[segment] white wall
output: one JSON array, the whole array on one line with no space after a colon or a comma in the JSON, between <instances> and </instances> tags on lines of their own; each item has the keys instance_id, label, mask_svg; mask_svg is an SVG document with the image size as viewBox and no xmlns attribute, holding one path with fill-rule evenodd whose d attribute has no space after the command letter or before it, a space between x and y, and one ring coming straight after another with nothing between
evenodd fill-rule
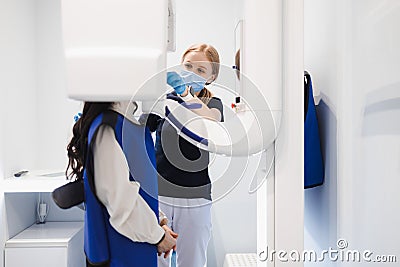
<instances>
[{"instance_id":1,"label":"white wall","mask_svg":"<svg viewBox=\"0 0 400 267\"><path fill-rule=\"evenodd\" d=\"M175 0L176 12L176 52L167 54L168 66L172 66L180 63L181 55L190 45L198 43L207 43L212 45L218 50L222 64L230 66L234 64L235 50L235 37L234 33L235 25L242 15L243 0L225 0L217 1L207 0L203 1L185 0Z\"/></svg>"},{"instance_id":2,"label":"white wall","mask_svg":"<svg viewBox=\"0 0 400 267\"><path fill-rule=\"evenodd\" d=\"M338 100L340 95L340 88L343 88L342 84L340 59L344 56L340 46L340 38L337 37L340 32L340 26L337 19L340 13L338 1L323 1L305 0L305 21L304 25L305 67L311 74L314 88L321 90L322 100L317 108L317 112L320 128L321 143L325 165L325 181L323 186L305 190L305 208L304 212L305 218L305 249L313 249L319 251L332 247L336 248L335 244L338 238L337 209L338 156L337 152L338 110L343 108ZM324 266L336 265L329 261L324 261ZM312 265L312 263L306 263L305 266Z\"/></svg>"},{"instance_id":3,"label":"white wall","mask_svg":"<svg viewBox=\"0 0 400 267\"><path fill-rule=\"evenodd\" d=\"M60 1L39 0L33 1L17 0L19 1L3 1L1 5L2 32L1 53L1 72L4 77L1 81L1 95L4 103L3 108L5 115L2 124L2 152L4 157L1 162L5 176L9 178L14 172L24 169L64 169L66 165L66 147L70 134L74 115L79 109L80 103L67 100L63 64L63 55L61 38Z\"/></svg>"},{"instance_id":4,"label":"white wall","mask_svg":"<svg viewBox=\"0 0 400 267\"><path fill-rule=\"evenodd\" d=\"M31 129L35 129L37 120L36 113L35 88L36 78L34 74L35 66L35 57L34 53L35 45L34 2L27 0L13 1L2 1L0 11L0 27L1 31L0 54L0 91L2 103L1 106L2 115L0 121L1 138L0 153L0 185L5 176L9 176L14 172L23 168L32 168L34 165L34 157L36 132ZM0 223L0 266L3 267L3 245L8 234L6 226L5 206L4 199L3 188L1 185L0 190L0 212L1 216Z\"/></svg>"},{"instance_id":5,"label":"white wall","mask_svg":"<svg viewBox=\"0 0 400 267\"><path fill-rule=\"evenodd\" d=\"M21 1L3 1L1 7L1 26L2 31L1 54L1 70L2 75L1 84L1 96L3 108L3 120L2 124L3 144L3 161L4 175L9 176L13 172L25 168L32 168L34 165L34 160L37 118L36 113L36 78L35 73L36 65L34 49L35 51L35 4L31 1L19 0ZM26 157L21 157L21 155L26 155Z\"/></svg>"},{"instance_id":6,"label":"white wall","mask_svg":"<svg viewBox=\"0 0 400 267\"><path fill-rule=\"evenodd\" d=\"M40 169L64 169L66 165L66 152L67 137L70 133L74 115L78 109L79 104L66 100L65 83L62 74L62 57L59 15L59 1L33 0L5 0L0 3L0 27L1 31L0 54L0 96L2 100L0 126L0 185L5 177L11 177L13 173L23 169L31 170ZM1 216L0 227L0 267L3 267L3 248L5 240L35 221L34 205L25 205L38 197L35 193L27 194L16 194L8 195L4 198L3 186L0 186L0 211ZM82 215L74 213L71 218L79 219ZM60 214L53 214L59 217Z\"/></svg>"},{"instance_id":7,"label":"white wall","mask_svg":"<svg viewBox=\"0 0 400 267\"><path fill-rule=\"evenodd\" d=\"M362 1L354 1L352 12L352 30L355 34L352 41L353 57L353 81L352 85L355 89L351 105L353 124L351 139L353 153L352 164L349 174L353 177L352 191L349 196L354 204L352 229L348 223L344 228L353 233L356 246L365 249L370 249L377 254L389 254L396 255L400 261L400 232L398 228L400 224L400 195L397 190L400 185L400 125L399 121L400 111L400 28L400 4L392 1ZM382 266L382 263L376 263L371 266Z\"/></svg>"},{"instance_id":8,"label":"white wall","mask_svg":"<svg viewBox=\"0 0 400 267\"><path fill-rule=\"evenodd\" d=\"M337 238L345 238L349 245L349 249L370 250L374 252L373 257L377 255L396 255L400 260L400 234L398 227L400 220L400 196L397 191L400 185L400 126L398 119L400 112L400 38L398 26L400 22L400 5L395 1L364 0L350 1L329 1L305 0L305 57L306 67L312 74L315 84L323 94L323 101L318 108L326 163L326 180L324 186L306 191L305 224L306 248L327 249L331 247L336 248ZM368 266L382 266L382 263L368 263ZM338 265L355 266L354 262L338 264Z\"/></svg>"},{"instance_id":9,"label":"white wall","mask_svg":"<svg viewBox=\"0 0 400 267\"><path fill-rule=\"evenodd\" d=\"M64 170L67 163L66 147L72 135L72 127L74 123L73 117L78 111L82 110L83 105L78 101L74 101L67 98L64 59L61 31L61 14L60 1L48 0L36 0L36 8L35 13L36 17L36 46L35 50L36 60L37 93L36 95L38 118L38 125L36 126L38 137L37 142L41 152L37 154L36 169L49 169Z\"/></svg>"}]
</instances>

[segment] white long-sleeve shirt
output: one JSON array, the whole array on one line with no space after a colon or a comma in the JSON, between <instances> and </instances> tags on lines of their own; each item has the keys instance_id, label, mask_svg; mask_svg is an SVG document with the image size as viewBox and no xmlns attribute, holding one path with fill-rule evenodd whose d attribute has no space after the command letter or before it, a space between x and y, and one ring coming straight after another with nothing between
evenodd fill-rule
<instances>
[{"instance_id":1,"label":"white long-sleeve shirt","mask_svg":"<svg viewBox=\"0 0 400 267\"><path fill-rule=\"evenodd\" d=\"M129 169L127 161L123 152L115 137L115 133L111 127L103 125L99 128L93 148L94 167L95 179L95 187L98 198L106 208L110 216L110 222L116 231L136 242L145 242L155 244L160 241L166 231L158 224L158 221L154 213L138 192L140 186L137 182L129 181ZM119 102L114 105L113 109L123 115L128 119L137 124L137 122L133 117L132 105L129 105L130 109L127 113L128 102Z\"/></svg>"}]
</instances>

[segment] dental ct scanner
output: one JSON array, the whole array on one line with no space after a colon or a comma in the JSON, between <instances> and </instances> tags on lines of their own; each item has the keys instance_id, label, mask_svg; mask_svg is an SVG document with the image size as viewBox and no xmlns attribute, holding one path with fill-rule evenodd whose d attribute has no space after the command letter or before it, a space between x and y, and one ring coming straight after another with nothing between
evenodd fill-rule
<instances>
[{"instance_id":1,"label":"dental ct scanner","mask_svg":"<svg viewBox=\"0 0 400 267\"><path fill-rule=\"evenodd\" d=\"M236 69L222 70L215 86L226 90L233 101L240 96L240 108L233 108L226 102L224 108L227 115L224 122L217 122L198 116L187 107L172 100L165 99L166 90L166 57L168 48L174 45L174 23L172 5L168 0L84 0L62 0L62 16L63 38L66 62L68 96L73 99L84 101L124 101L129 100L141 102L143 112L153 112L165 117L177 130L182 137L202 149L219 154L231 156L246 156L259 153L266 150L273 144L278 132L282 110L280 68L267 67L253 45L258 42L257 33L262 30L256 19L263 14L256 13L258 1L245 1L243 46L242 51L241 95L223 86L224 74L236 76ZM268 87L256 85L258 75L266 78ZM281 44L278 40L275 46L279 52ZM260 75L260 71L266 72Z\"/></svg>"}]
</instances>

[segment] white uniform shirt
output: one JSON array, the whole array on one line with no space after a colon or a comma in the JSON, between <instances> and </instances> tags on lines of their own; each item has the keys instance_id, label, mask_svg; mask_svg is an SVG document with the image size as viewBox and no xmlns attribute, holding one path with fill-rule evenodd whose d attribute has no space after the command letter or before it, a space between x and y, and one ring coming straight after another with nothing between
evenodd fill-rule
<instances>
[{"instance_id":1,"label":"white uniform shirt","mask_svg":"<svg viewBox=\"0 0 400 267\"><path fill-rule=\"evenodd\" d=\"M127 161L123 152L115 137L114 131L110 126L102 125L99 129L93 148L95 183L96 194L99 199L106 208L110 216L110 222L113 228L118 232L136 242L145 242L155 244L160 241L165 232L163 228L159 226L157 218L154 213L138 192L140 186L137 182L129 181L129 170ZM137 120L133 117L136 107L128 102L118 102L113 105L113 109L134 123L138 124Z\"/></svg>"}]
</instances>

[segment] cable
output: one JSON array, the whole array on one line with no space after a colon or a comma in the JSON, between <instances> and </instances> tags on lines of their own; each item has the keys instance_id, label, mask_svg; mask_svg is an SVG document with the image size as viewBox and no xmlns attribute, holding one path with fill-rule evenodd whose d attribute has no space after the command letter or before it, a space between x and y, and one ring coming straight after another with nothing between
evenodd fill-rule
<instances>
[{"instance_id":1,"label":"cable","mask_svg":"<svg viewBox=\"0 0 400 267\"><path fill-rule=\"evenodd\" d=\"M41 197L41 193L39 193L39 197L37 206L38 224L43 224L47 221L46 220L48 213L49 209L48 205L44 202L42 201Z\"/></svg>"}]
</instances>

